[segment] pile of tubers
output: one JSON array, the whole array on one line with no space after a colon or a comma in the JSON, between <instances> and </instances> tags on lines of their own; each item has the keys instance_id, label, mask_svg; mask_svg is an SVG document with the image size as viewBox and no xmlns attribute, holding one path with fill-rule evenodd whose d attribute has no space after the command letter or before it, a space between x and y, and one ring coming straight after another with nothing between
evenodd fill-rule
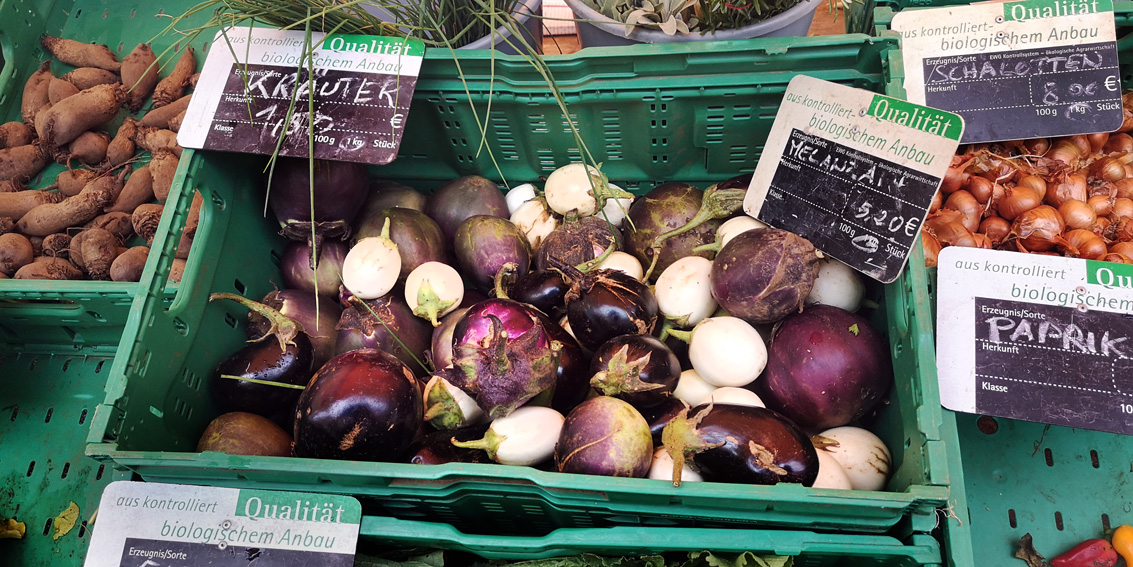
<instances>
[{"instance_id":1,"label":"pile of tubers","mask_svg":"<svg viewBox=\"0 0 1133 567\"><path fill-rule=\"evenodd\" d=\"M1133 93L1123 94L1124 122L1117 132L965 145L953 159L921 232L927 267L935 266L942 246L963 246L1055 255L1133 264Z\"/></svg>"},{"instance_id":2,"label":"pile of tubers","mask_svg":"<svg viewBox=\"0 0 1133 567\"><path fill-rule=\"evenodd\" d=\"M185 92L195 84L196 60L191 46L181 49L169 74L161 78L157 56L148 44L139 44L121 61L108 47L44 35L40 43L59 63L72 69L58 77L51 70L51 61L44 62L28 79L22 91L21 120L0 124L0 278L26 279L139 281L167 200L182 150L175 139L192 95ZM179 282L198 221L201 199L199 191L194 198L169 279ZM41 173L53 160L67 167L49 185ZM124 108L128 113L112 135L108 130ZM153 99L143 115L137 115ZM37 190L28 186L47 185Z\"/></svg>"}]
</instances>

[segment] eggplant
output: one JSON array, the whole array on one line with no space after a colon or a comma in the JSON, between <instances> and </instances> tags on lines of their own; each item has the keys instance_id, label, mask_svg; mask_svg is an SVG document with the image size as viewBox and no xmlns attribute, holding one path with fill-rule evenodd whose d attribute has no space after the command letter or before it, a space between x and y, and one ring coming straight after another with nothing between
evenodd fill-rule
<instances>
[{"instance_id":1,"label":"eggplant","mask_svg":"<svg viewBox=\"0 0 1133 567\"><path fill-rule=\"evenodd\" d=\"M298 402L294 425L295 455L299 457L392 462L404 462L409 447L423 422L423 404L417 381L408 367L392 354L373 349L360 349L336 356L317 371Z\"/></svg>"},{"instance_id":2,"label":"eggplant","mask_svg":"<svg viewBox=\"0 0 1133 567\"><path fill-rule=\"evenodd\" d=\"M659 447L663 446L662 437L662 433L664 428L669 422L683 411L688 409L689 405L679 398L675 396L669 396L665 401L658 405L640 410L643 416L648 422L654 446Z\"/></svg>"},{"instance_id":3,"label":"eggplant","mask_svg":"<svg viewBox=\"0 0 1133 567\"><path fill-rule=\"evenodd\" d=\"M586 263L600 256L612 245L616 251L622 249L622 240L620 232L613 229L608 222L598 216L590 216L571 221L566 221L545 237L535 253L534 265L536 270L545 270L561 263L576 266Z\"/></svg>"},{"instance_id":4,"label":"eggplant","mask_svg":"<svg viewBox=\"0 0 1133 567\"><path fill-rule=\"evenodd\" d=\"M530 246L526 237L508 219L487 215L478 215L467 218L458 228L454 240L454 252L462 272L471 285L485 292L492 289L496 275L504 265L511 263L517 266L516 278L521 278L528 272L531 260Z\"/></svg>"},{"instance_id":5,"label":"eggplant","mask_svg":"<svg viewBox=\"0 0 1133 567\"><path fill-rule=\"evenodd\" d=\"M312 344L300 325L272 308L234 294L219 293L210 295L210 300L231 299L247 307L271 324L262 336L247 344L217 365L210 380L210 391L213 399L222 412L247 412L270 418L276 418L292 409L311 376L314 352Z\"/></svg>"},{"instance_id":6,"label":"eggplant","mask_svg":"<svg viewBox=\"0 0 1133 567\"><path fill-rule=\"evenodd\" d=\"M432 431L414 441L408 451L408 462L413 464L436 465L452 462L471 463L488 463L493 462L483 450L458 447L452 444L452 440L463 441L469 441L482 438L487 430L490 424L485 422L477 425L467 426L452 430Z\"/></svg>"},{"instance_id":7,"label":"eggplant","mask_svg":"<svg viewBox=\"0 0 1133 567\"><path fill-rule=\"evenodd\" d=\"M658 249L659 253L654 251L655 240L662 235L681 228L694 218L700 210L703 193L699 188L685 183L669 182L655 186L650 192L634 201L628 212L628 221L622 227L626 251L632 254L645 266L653 265L653 259L656 254L657 259L652 272L647 271L647 275L658 274L679 258L693 255L711 257L708 251L693 251L699 247L714 242L716 230L721 222L717 220L708 221L678 236L663 240Z\"/></svg>"},{"instance_id":8,"label":"eggplant","mask_svg":"<svg viewBox=\"0 0 1133 567\"><path fill-rule=\"evenodd\" d=\"M543 326L551 340L561 344L550 407L565 415L585 399L591 391L590 382L590 365L591 357L586 354L576 340L567 330L540 313Z\"/></svg>"},{"instance_id":9,"label":"eggplant","mask_svg":"<svg viewBox=\"0 0 1133 567\"><path fill-rule=\"evenodd\" d=\"M599 396L585 401L569 413L563 426L554 454L556 469L561 472L623 477L643 477L648 473L653 455L653 446L648 424L639 412L625 401L606 396Z\"/></svg>"},{"instance_id":10,"label":"eggplant","mask_svg":"<svg viewBox=\"0 0 1133 567\"><path fill-rule=\"evenodd\" d=\"M665 446L674 460L673 484L679 487L681 467L691 458L705 481L733 483L770 485L780 483L798 483L810 487L817 477L819 464L815 447L796 424L775 411L760 407L725 404L704 404L682 412L665 427L662 435Z\"/></svg>"},{"instance_id":11,"label":"eggplant","mask_svg":"<svg viewBox=\"0 0 1133 567\"><path fill-rule=\"evenodd\" d=\"M292 455L292 439L290 434L273 421L260 415L244 412L230 412L219 416L209 423L199 440L196 450L200 452L215 451L233 455L264 456L280 456L287 457Z\"/></svg>"},{"instance_id":12,"label":"eggplant","mask_svg":"<svg viewBox=\"0 0 1133 567\"><path fill-rule=\"evenodd\" d=\"M599 269L583 274L573 267L559 266L571 281L572 286L567 298L567 316L571 329L583 348L594 351L603 343L617 336L628 334L653 334L659 318L659 308L655 297L645 284L620 271Z\"/></svg>"},{"instance_id":13,"label":"eggplant","mask_svg":"<svg viewBox=\"0 0 1133 567\"><path fill-rule=\"evenodd\" d=\"M401 259L401 266L398 278L398 282L404 282L409 273L426 262L444 262L447 258L447 240L436 222L420 211L408 208L395 207L374 212L360 219L356 224L355 241L368 237L382 236L385 221L390 223L388 237L396 246Z\"/></svg>"},{"instance_id":14,"label":"eggplant","mask_svg":"<svg viewBox=\"0 0 1133 567\"><path fill-rule=\"evenodd\" d=\"M323 238L345 238L349 236L352 222L357 215L368 194L368 167L361 163L320 160L314 160L313 190L310 161L306 158L279 157L276 161L268 190L268 204L282 227L283 235L293 240L308 240L315 234L315 241L311 245L318 250Z\"/></svg>"},{"instance_id":15,"label":"eggplant","mask_svg":"<svg viewBox=\"0 0 1133 567\"><path fill-rule=\"evenodd\" d=\"M393 354L415 371L423 374L428 372L422 364L425 352L429 347L433 328L429 322L414 315L400 293L391 293L378 299L363 302L355 297L351 299L351 306L343 311L337 326L338 333L336 347L337 354L361 348L376 348Z\"/></svg>"},{"instance_id":16,"label":"eggplant","mask_svg":"<svg viewBox=\"0 0 1133 567\"><path fill-rule=\"evenodd\" d=\"M510 215L505 196L496 183L481 176L466 176L449 182L442 186L429 198L424 212L439 225L447 241L452 242L456 236L457 229L467 218L478 215L488 215L507 219Z\"/></svg>"},{"instance_id":17,"label":"eggplant","mask_svg":"<svg viewBox=\"0 0 1133 567\"><path fill-rule=\"evenodd\" d=\"M433 368L444 368L453 365L453 334L456 324L466 311L468 307L462 307L444 316L441 320L440 325L434 328L431 336L430 349L428 353L428 357Z\"/></svg>"},{"instance_id":18,"label":"eggplant","mask_svg":"<svg viewBox=\"0 0 1133 567\"><path fill-rule=\"evenodd\" d=\"M424 417L432 426L439 430L450 430L486 421L486 414L469 395L452 384L453 376L461 371L451 366L435 371L423 389Z\"/></svg>"},{"instance_id":19,"label":"eggplant","mask_svg":"<svg viewBox=\"0 0 1133 567\"><path fill-rule=\"evenodd\" d=\"M283 282L285 288L315 293L324 296L332 296L338 293L338 287L342 278L342 264L349 250L349 246L342 240L324 239L320 247L317 263L314 262L311 246L306 241L291 241L285 249L280 262Z\"/></svg>"},{"instance_id":20,"label":"eggplant","mask_svg":"<svg viewBox=\"0 0 1133 567\"><path fill-rule=\"evenodd\" d=\"M560 413L548 407L534 406L524 406L517 409L507 415L494 419L481 439L466 441L452 440L455 447L484 450L491 459L501 464L523 466L533 466L550 459L554 453L564 419Z\"/></svg>"},{"instance_id":21,"label":"eggplant","mask_svg":"<svg viewBox=\"0 0 1133 567\"><path fill-rule=\"evenodd\" d=\"M396 182L385 180L374 180L370 185L369 195L357 219L365 219L377 212L394 207L411 209L424 212L428 197L424 194L411 187Z\"/></svg>"},{"instance_id":22,"label":"eggplant","mask_svg":"<svg viewBox=\"0 0 1133 567\"><path fill-rule=\"evenodd\" d=\"M336 354L337 333L336 328L342 312L341 306L330 297L321 297L317 299L313 293L288 289L271 291L260 302L279 311L283 315L300 324L313 345L313 369L317 369ZM247 331L249 338L261 337L268 333L271 326L270 321L251 311Z\"/></svg>"},{"instance_id":23,"label":"eggplant","mask_svg":"<svg viewBox=\"0 0 1133 567\"><path fill-rule=\"evenodd\" d=\"M508 292L508 297L535 307L552 319L557 320L565 314L566 308L566 296L570 286L561 272L553 268L533 271L518 279Z\"/></svg>"},{"instance_id":24,"label":"eggplant","mask_svg":"<svg viewBox=\"0 0 1133 567\"><path fill-rule=\"evenodd\" d=\"M747 231L736 236L723 247L713 261L710 277L712 295L720 306L732 315L742 319L753 325L774 323L793 313L801 311L818 275L819 265L816 250L810 241L785 230L767 228Z\"/></svg>"},{"instance_id":25,"label":"eggplant","mask_svg":"<svg viewBox=\"0 0 1133 567\"><path fill-rule=\"evenodd\" d=\"M622 335L605 342L595 351L591 366L592 377L589 384L602 394L619 398L639 409L660 405L672 395L681 373L680 363L675 354L660 340L648 335Z\"/></svg>"}]
</instances>

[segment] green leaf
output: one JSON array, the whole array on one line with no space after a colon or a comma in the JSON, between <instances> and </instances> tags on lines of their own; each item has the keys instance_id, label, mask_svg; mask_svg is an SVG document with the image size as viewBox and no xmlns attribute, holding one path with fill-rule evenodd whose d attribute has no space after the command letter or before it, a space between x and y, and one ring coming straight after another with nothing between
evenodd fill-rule
<instances>
[{"instance_id":1,"label":"green leaf","mask_svg":"<svg viewBox=\"0 0 1133 567\"><path fill-rule=\"evenodd\" d=\"M690 552L689 561L681 567L791 567L793 563L793 556L767 555L757 555L751 552L745 552L738 554L717 554L707 551Z\"/></svg>"}]
</instances>

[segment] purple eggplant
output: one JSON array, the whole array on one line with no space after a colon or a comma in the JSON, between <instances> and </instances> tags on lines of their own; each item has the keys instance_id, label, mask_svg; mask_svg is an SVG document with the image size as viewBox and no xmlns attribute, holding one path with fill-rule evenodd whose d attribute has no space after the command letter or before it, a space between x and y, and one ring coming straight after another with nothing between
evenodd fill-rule
<instances>
[{"instance_id":1,"label":"purple eggplant","mask_svg":"<svg viewBox=\"0 0 1133 567\"><path fill-rule=\"evenodd\" d=\"M489 427L489 422L476 425L464 427L453 430L434 431L427 433L413 442L408 451L409 455L408 461L413 464L434 465L443 464L451 462L472 463L488 463L492 462L485 451L478 449L461 448L454 445L451 440L455 439L460 442L471 441L482 438Z\"/></svg>"},{"instance_id":2,"label":"purple eggplant","mask_svg":"<svg viewBox=\"0 0 1133 567\"><path fill-rule=\"evenodd\" d=\"M571 280L572 287L567 296L567 315L571 330L583 348L594 351L605 342L617 336L628 334L652 334L659 320L659 308L655 297L646 284L620 271L604 269L593 270L584 274L573 268L565 265L559 267Z\"/></svg>"},{"instance_id":3,"label":"purple eggplant","mask_svg":"<svg viewBox=\"0 0 1133 567\"><path fill-rule=\"evenodd\" d=\"M424 212L428 197L424 194L411 187L396 182L385 180L374 180L370 185L370 193L358 217L363 220L372 214L385 209L395 207L412 209Z\"/></svg>"},{"instance_id":4,"label":"purple eggplant","mask_svg":"<svg viewBox=\"0 0 1133 567\"><path fill-rule=\"evenodd\" d=\"M601 256L612 245L616 251L622 249L622 235L604 219L599 216L590 216L571 221L566 221L548 235L542 242L535 254L534 267L538 270L545 270L561 263L577 266Z\"/></svg>"},{"instance_id":5,"label":"purple eggplant","mask_svg":"<svg viewBox=\"0 0 1133 567\"><path fill-rule=\"evenodd\" d=\"M815 248L809 241L790 232L772 228L761 228L747 231L735 236L722 248L713 261L710 276L712 294L720 306L733 316L743 319L752 325L774 323L793 313L801 311L818 275L819 263Z\"/></svg>"},{"instance_id":6,"label":"purple eggplant","mask_svg":"<svg viewBox=\"0 0 1133 567\"><path fill-rule=\"evenodd\" d=\"M355 241L368 237L382 235L384 224L388 220L390 224L388 238L396 245L401 261L401 267L398 282L404 282L409 273L422 264L432 261L443 262L447 259L447 241L437 223L420 211L407 208L387 208L367 215L356 222Z\"/></svg>"},{"instance_id":7,"label":"purple eggplant","mask_svg":"<svg viewBox=\"0 0 1133 567\"><path fill-rule=\"evenodd\" d=\"M818 475L818 455L808 436L794 423L777 412L761 407L726 404L702 404L673 418L665 428L662 435L665 447L674 460L674 485L680 486L680 470L688 459L692 459L705 481L747 484L799 483L810 487Z\"/></svg>"},{"instance_id":8,"label":"purple eggplant","mask_svg":"<svg viewBox=\"0 0 1133 567\"><path fill-rule=\"evenodd\" d=\"M643 267L650 267L656 254L657 260L651 274L658 274L679 258L692 255L710 257L710 252L695 252L694 248L714 242L716 229L722 221L716 220L708 221L678 236L664 240L658 249L659 255L654 249L655 240L662 235L681 228L694 218L700 210L703 194L699 188L685 183L670 182L658 185L643 197L636 199L629 209L627 219L622 228L625 240L625 249L639 260Z\"/></svg>"},{"instance_id":9,"label":"purple eggplant","mask_svg":"<svg viewBox=\"0 0 1133 567\"><path fill-rule=\"evenodd\" d=\"M268 204L282 227L283 234L293 240L308 240L315 234L314 248L324 239L345 238L350 234L351 224L368 196L369 179L367 166L361 163L318 160L314 160L313 191L312 196L312 178L309 159L281 157L276 162L268 190Z\"/></svg>"},{"instance_id":10,"label":"purple eggplant","mask_svg":"<svg viewBox=\"0 0 1133 567\"><path fill-rule=\"evenodd\" d=\"M457 230L454 241L454 250L460 269L472 287L485 291L492 289L496 274L505 265L511 263L517 266L516 278L523 278L528 271L531 257L530 246L526 237L508 219L487 215L478 215L467 218Z\"/></svg>"},{"instance_id":11,"label":"purple eggplant","mask_svg":"<svg viewBox=\"0 0 1133 567\"><path fill-rule=\"evenodd\" d=\"M294 425L295 455L299 457L392 462L404 461L409 447L422 424L423 416L422 398L415 378L410 369L393 355L374 349L360 349L336 356L317 371L298 403Z\"/></svg>"},{"instance_id":12,"label":"purple eggplant","mask_svg":"<svg viewBox=\"0 0 1133 567\"><path fill-rule=\"evenodd\" d=\"M648 424L639 412L625 401L606 396L599 396L585 401L572 410L564 423L554 455L557 470L561 472L623 477L644 477L648 471L652 460L653 446Z\"/></svg>"},{"instance_id":13,"label":"purple eggplant","mask_svg":"<svg viewBox=\"0 0 1133 567\"><path fill-rule=\"evenodd\" d=\"M291 411L312 374L313 347L302 326L271 307L234 294L218 293L210 296L210 300L229 299L248 307L262 320L270 322L264 333L218 364L210 380L210 393L222 412L245 412L273 418Z\"/></svg>"},{"instance_id":14,"label":"purple eggplant","mask_svg":"<svg viewBox=\"0 0 1133 567\"><path fill-rule=\"evenodd\" d=\"M286 288L315 293L324 296L333 296L337 294L342 276L342 263L349 249L348 245L340 240L327 239L322 241L317 262L313 262L311 246L305 241L291 241L285 249L280 263L283 283Z\"/></svg>"},{"instance_id":15,"label":"purple eggplant","mask_svg":"<svg viewBox=\"0 0 1133 567\"><path fill-rule=\"evenodd\" d=\"M467 307L462 307L444 316L441 320L441 324L433 329L430 346L429 357L432 367L439 369L453 365L453 334L456 324L467 310Z\"/></svg>"},{"instance_id":16,"label":"purple eggplant","mask_svg":"<svg viewBox=\"0 0 1133 567\"><path fill-rule=\"evenodd\" d=\"M453 378L453 384L472 395L478 404L493 418L505 416L554 384L560 343L551 341L540 319L540 314L529 306L509 299L495 298L472 305L455 326L453 338L454 366L460 370Z\"/></svg>"},{"instance_id":17,"label":"purple eggplant","mask_svg":"<svg viewBox=\"0 0 1133 567\"><path fill-rule=\"evenodd\" d=\"M314 293L288 289L271 291L260 301L300 324L311 342L314 350L313 367L317 369L336 354L337 333L336 329L342 310L338 303L327 297L319 297L317 303ZM271 326L271 322L252 311L249 315L247 331L250 338L260 337L267 333Z\"/></svg>"},{"instance_id":18,"label":"purple eggplant","mask_svg":"<svg viewBox=\"0 0 1133 567\"><path fill-rule=\"evenodd\" d=\"M423 365L425 351L429 348L433 328L429 322L414 315L405 302L402 293L393 292L378 299L363 302L355 298L351 299L351 306L343 311L337 326L338 331L336 349L339 354L357 349L373 348L392 353L416 372L426 374L427 370Z\"/></svg>"},{"instance_id":19,"label":"purple eggplant","mask_svg":"<svg viewBox=\"0 0 1133 567\"><path fill-rule=\"evenodd\" d=\"M554 320L558 321L566 312L566 295L571 287L559 270L551 268L533 271L518 279L508 292L510 298L532 305Z\"/></svg>"},{"instance_id":20,"label":"purple eggplant","mask_svg":"<svg viewBox=\"0 0 1133 567\"><path fill-rule=\"evenodd\" d=\"M595 351L591 366L592 377L589 384L602 394L616 397L629 403L639 410L658 405L671 397L681 373L680 363L675 354L660 340L652 336L635 334L616 337L604 343Z\"/></svg>"},{"instance_id":21,"label":"purple eggplant","mask_svg":"<svg viewBox=\"0 0 1133 567\"><path fill-rule=\"evenodd\" d=\"M488 215L503 218L509 218L509 211L504 194L495 182L479 176L467 176L451 181L440 188L429 198L424 212L437 222L449 243L455 239L458 228L467 218L478 215Z\"/></svg>"},{"instance_id":22,"label":"purple eggplant","mask_svg":"<svg viewBox=\"0 0 1133 567\"><path fill-rule=\"evenodd\" d=\"M565 415L585 399L591 391L590 382L590 365L591 357L585 353L575 338L561 326L540 313L543 326L552 341L556 341L561 345L553 392L549 406Z\"/></svg>"}]
</instances>

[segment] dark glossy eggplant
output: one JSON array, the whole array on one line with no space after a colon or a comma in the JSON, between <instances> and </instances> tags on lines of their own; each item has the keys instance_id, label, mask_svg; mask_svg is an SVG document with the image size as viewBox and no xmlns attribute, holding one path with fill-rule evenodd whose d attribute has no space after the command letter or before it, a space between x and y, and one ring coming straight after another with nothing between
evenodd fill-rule
<instances>
[{"instance_id":1,"label":"dark glossy eggplant","mask_svg":"<svg viewBox=\"0 0 1133 567\"><path fill-rule=\"evenodd\" d=\"M818 475L818 456L809 438L789 419L771 410L760 407L725 404L711 405L702 404L671 420L663 432L663 441L674 461L674 485L680 485L680 471L686 459L692 458L705 481L733 483L770 485L780 483L798 483L811 487Z\"/></svg>"},{"instance_id":2,"label":"dark glossy eggplant","mask_svg":"<svg viewBox=\"0 0 1133 567\"><path fill-rule=\"evenodd\" d=\"M375 348L394 354L414 371L420 374L428 374L427 369L422 366L425 351L429 348L433 329L429 322L414 315L404 300L402 292L396 290L378 299L362 302L356 298L350 299L352 306L344 310L337 326L338 334L336 346L337 354L361 348Z\"/></svg>"},{"instance_id":3,"label":"dark glossy eggplant","mask_svg":"<svg viewBox=\"0 0 1133 567\"><path fill-rule=\"evenodd\" d=\"M674 353L660 340L652 336L635 334L616 337L604 343L595 351L591 366L592 377L589 384L602 394L617 397L640 409L655 406L670 398L681 373L680 362Z\"/></svg>"},{"instance_id":4,"label":"dark glossy eggplant","mask_svg":"<svg viewBox=\"0 0 1133 567\"><path fill-rule=\"evenodd\" d=\"M585 399L591 390L589 382L591 357L585 353L575 338L560 325L541 314L543 326L551 340L561 343L558 368L556 374L554 390L550 404L552 408L565 415Z\"/></svg>"},{"instance_id":5,"label":"dark glossy eggplant","mask_svg":"<svg viewBox=\"0 0 1133 567\"><path fill-rule=\"evenodd\" d=\"M453 445L452 440L455 439L460 442L471 441L482 438L489 427L489 422L453 430L433 431L414 441L410 448L408 461L413 464L436 465L452 462L471 463L493 463L485 451L478 449L461 448Z\"/></svg>"},{"instance_id":6,"label":"dark glossy eggplant","mask_svg":"<svg viewBox=\"0 0 1133 567\"><path fill-rule=\"evenodd\" d=\"M662 433L665 426L683 410L687 409L688 405L680 399L670 395L665 401L658 405L640 410L643 416L649 424L651 433L655 447L659 447L663 445L662 437Z\"/></svg>"},{"instance_id":7,"label":"dark glossy eggplant","mask_svg":"<svg viewBox=\"0 0 1133 567\"><path fill-rule=\"evenodd\" d=\"M365 219L371 214L391 207L408 208L424 212L428 196L411 187L393 181L383 180L373 180L370 184L369 195L359 215L358 219Z\"/></svg>"},{"instance_id":8,"label":"dark glossy eggplant","mask_svg":"<svg viewBox=\"0 0 1133 567\"><path fill-rule=\"evenodd\" d=\"M315 374L299 401L294 423L295 455L301 457L392 462L404 462L408 448L423 422L423 404L417 381L408 367L391 354L373 349L360 349L334 357Z\"/></svg>"},{"instance_id":9,"label":"dark glossy eggplant","mask_svg":"<svg viewBox=\"0 0 1133 567\"><path fill-rule=\"evenodd\" d=\"M533 271L518 279L508 292L509 297L518 301L532 305L554 320L560 319L566 313L566 302L565 298L570 286L561 272L553 268Z\"/></svg>"},{"instance_id":10,"label":"dark glossy eggplant","mask_svg":"<svg viewBox=\"0 0 1133 567\"><path fill-rule=\"evenodd\" d=\"M573 279L572 288L568 295L567 317L572 331L582 347L594 352L603 343L617 336L628 334L652 334L659 320L659 308L655 297L647 285L620 271L604 269L594 270L585 274L579 274L577 270L565 269L567 276Z\"/></svg>"},{"instance_id":11,"label":"dark glossy eggplant","mask_svg":"<svg viewBox=\"0 0 1133 567\"><path fill-rule=\"evenodd\" d=\"M269 321L261 336L218 364L213 373L210 382L211 395L222 412L246 412L272 418L294 406L313 369L313 345L301 326L275 309L234 294L219 293L210 296L210 300L229 299L248 307L263 320Z\"/></svg>"},{"instance_id":12,"label":"dark glossy eggplant","mask_svg":"<svg viewBox=\"0 0 1133 567\"><path fill-rule=\"evenodd\" d=\"M276 162L268 193L268 205L283 228L282 233L290 239L309 240L315 232L315 248L326 238L345 238L350 234L351 224L368 196L368 168L364 163L321 160L314 160L313 177L311 173L311 165L308 158L280 157Z\"/></svg>"}]
</instances>

